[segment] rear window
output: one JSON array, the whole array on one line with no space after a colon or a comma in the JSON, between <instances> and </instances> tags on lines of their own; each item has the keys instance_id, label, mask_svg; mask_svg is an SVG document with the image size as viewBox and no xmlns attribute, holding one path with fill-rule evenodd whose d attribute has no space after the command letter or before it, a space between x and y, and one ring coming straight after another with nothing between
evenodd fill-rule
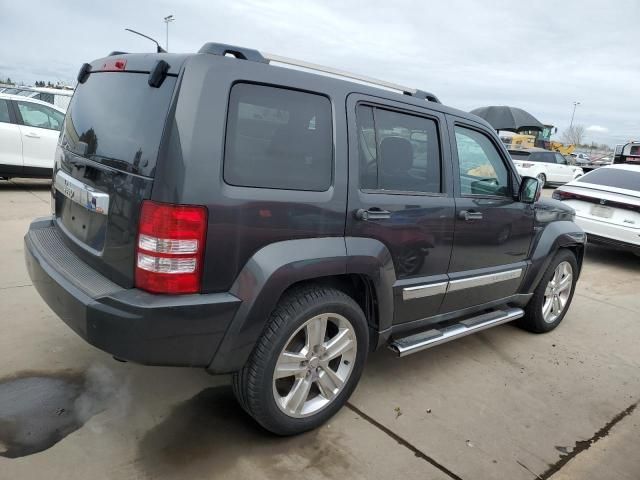
<instances>
[{"instance_id":1,"label":"rear window","mask_svg":"<svg viewBox=\"0 0 640 480\"><path fill-rule=\"evenodd\" d=\"M607 168L599 168L588 173L578 179L577 182L596 184L594 185L608 186L636 191L640 192L640 171L637 172L625 169Z\"/></svg>"},{"instance_id":2,"label":"rear window","mask_svg":"<svg viewBox=\"0 0 640 480\"><path fill-rule=\"evenodd\" d=\"M160 143L173 91L177 79L169 75L159 89L148 86L148 73L97 72L91 74L84 84L79 84L68 109L64 129L63 146L79 155L109 166L132 173L153 177Z\"/></svg>"},{"instance_id":3,"label":"rear window","mask_svg":"<svg viewBox=\"0 0 640 480\"><path fill-rule=\"evenodd\" d=\"M333 151L331 105L329 99L320 95L280 88L241 83L234 86L231 91L229 106L224 166L224 180L231 185L293 190L324 191L331 185Z\"/></svg>"}]
</instances>

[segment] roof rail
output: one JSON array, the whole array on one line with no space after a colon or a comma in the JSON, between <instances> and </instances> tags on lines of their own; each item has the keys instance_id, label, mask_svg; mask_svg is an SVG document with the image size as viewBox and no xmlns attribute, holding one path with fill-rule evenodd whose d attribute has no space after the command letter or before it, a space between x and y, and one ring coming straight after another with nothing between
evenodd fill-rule
<instances>
[{"instance_id":1,"label":"roof rail","mask_svg":"<svg viewBox=\"0 0 640 480\"><path fill-rule=\"evenodd\" d=\"M340 70L316 64L264 52L262 55L269 63L273 62L285 64L320 72L347 78L397 91L407 95L437 103L442 103L434 94L420 90L366 76Z\"/></svg>"},{"instance_id":2,"label":"roof rail","mask_svg":"<svg viewBox=\"0 0 640 480\"><path fill-rule=\"evenodd\" d=\"M212 42L208 42L202 46L198 53L203 53L224 56L229 54L243 60L247 60L262 63L270 63L274 62L332 75L351 79L389 89L398 91L407 95L437 103L441 103L439 99L432 93L366 76L348 72L316 64L268 53L262 53L256 50L231 45Z\"/></svg>"}]
</instances>

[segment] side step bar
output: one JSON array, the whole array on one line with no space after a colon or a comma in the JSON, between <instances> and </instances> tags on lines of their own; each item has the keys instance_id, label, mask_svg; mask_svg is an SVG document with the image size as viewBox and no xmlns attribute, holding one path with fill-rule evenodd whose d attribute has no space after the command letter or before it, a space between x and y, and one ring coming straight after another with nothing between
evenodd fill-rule
<instances>
[{"instance_id":1,"label":"side step bar","mask_svg":"<svg viewBox=\"0 0 640 480\"><path fill-rule=\"evenodd\" d=\"M394 340L389 344L389 348L401 357L427 349L468 335L483 330L515 320L524 316L524 311L520 308L509 308L504 310L498 310L486 313L460 321L461 322L439 329L433 329L402 338Z\"/></svg>"}]
</instances>

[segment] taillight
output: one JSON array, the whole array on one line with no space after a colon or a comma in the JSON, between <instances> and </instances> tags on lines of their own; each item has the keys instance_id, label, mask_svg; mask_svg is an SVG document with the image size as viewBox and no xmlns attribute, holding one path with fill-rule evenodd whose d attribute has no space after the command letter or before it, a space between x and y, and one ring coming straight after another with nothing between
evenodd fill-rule
<instances>
[{"instance_id":1,"label":"taillight","mask_svg":"<svg viewBox=\"0 0 640 480\"><path fill-rule=\"evenodd\" d=\"M553 199L562 200L572 200L570 199L580 200L584 198L580 195L569 192L557 189L553 192L552 197Z\"/></svg>"},{"instance_id":2,"label":"taillight","mask_svg":"<svg viewBox=\"0 0 640 480\"><path fill-rule=\"evenodd\" d=\"M136 287L154 293L183 294L200 292L203 257L206 236L207 220L207 209L202 206L178 205L161 203L145 200L142 204L137 243L135 277Z\"/></svg>"}]
</instances>

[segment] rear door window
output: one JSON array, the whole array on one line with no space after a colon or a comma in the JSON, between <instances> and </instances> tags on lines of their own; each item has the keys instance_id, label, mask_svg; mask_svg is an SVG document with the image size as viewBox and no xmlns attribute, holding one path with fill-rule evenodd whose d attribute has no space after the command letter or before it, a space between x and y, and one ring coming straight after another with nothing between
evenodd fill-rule
<instances>
[{"instance_id":1,"label":"rear door window","mask_svg":"<svg viewBox=\"0 0 640 480\"><path fill-rule=\"evenodd\" d=\"M436 121L428 118L359 104L356 112L358 127L360 167L360 185L363 190L372 190L402 192L441 193L440 150Z\"/></svg>"},{"instance_id":2,"label":"rear door window","mask_svg":"<svg viewBox=\"0 0 640 480\"><path fill-rule=\"evenodd\" d=\"M176 81L176 77L168 76L159 88L150 87L148 83L149 76L145 73L115 72L97 72L91 74L84 84L78 84L67 113L62 143L64 147L76 154L100 163L125 171L145 176L153 176L164 127Z\"/></svg>"},{"instance_id":3,"label":"rear door window","mask_svg":"<svg viewBox=\"0 0 640 480\"><path fill-rule=\"evenodd\" d=\"M333 152L332 110L330 100L322 95L281 88L242 83L238 83L232 88L230 96L224 163L224 179L230 185L292 190L325 191L330 187L332 178Z\"/></svg>"}]
</instances>

